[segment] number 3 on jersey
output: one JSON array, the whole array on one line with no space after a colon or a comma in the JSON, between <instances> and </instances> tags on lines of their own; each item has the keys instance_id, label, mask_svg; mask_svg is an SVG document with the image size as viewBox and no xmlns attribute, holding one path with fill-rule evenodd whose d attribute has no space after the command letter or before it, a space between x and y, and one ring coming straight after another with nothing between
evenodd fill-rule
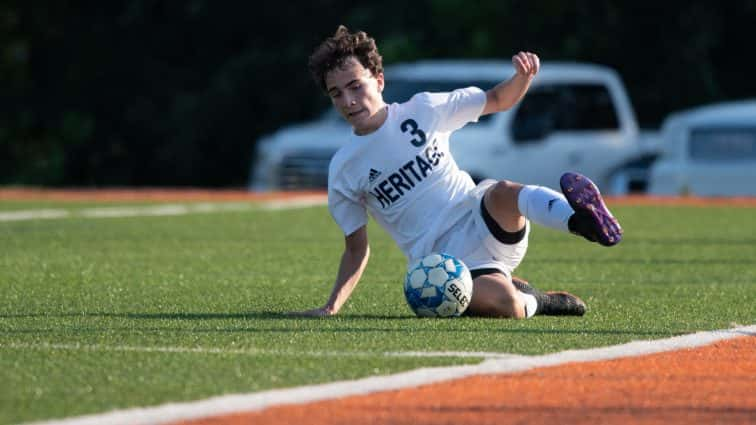
<instances>
[{"instance_id":1,"label":"number 3 on jersey","mask_svg":"<svg viewBox=\"0 0 756 425\"><path fill-rule=\"evenodd\" d=\"M413 119L407 119L401 123L400 128L403 133L409 131L410 135L417 136L409 141L413 146L418 147L423 146L426 142L426 136L423 130L419 129L417 122Z\"/></svg>"}]
</instances>

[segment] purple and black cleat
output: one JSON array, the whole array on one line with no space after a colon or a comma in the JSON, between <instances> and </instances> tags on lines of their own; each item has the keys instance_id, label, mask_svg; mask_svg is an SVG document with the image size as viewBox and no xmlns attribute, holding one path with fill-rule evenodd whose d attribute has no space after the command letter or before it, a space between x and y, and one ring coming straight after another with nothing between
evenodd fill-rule
<instances>
[{"instance_id":1,"label":"purple and black cleat","mask_svg":"<svg viewBox=\"0 0 756 425\"><path fill-rule=\"evenodd\" d=\"M562 175L560 182L561 189L567 200L575 212L569 219L568 226L571 232L582 236L589 240L605 246L613 246L621 241L623 231L615 217L611 213L605 204L597 187L590 179L578 173L569 172Z\"/></svg>"}]
</instances>

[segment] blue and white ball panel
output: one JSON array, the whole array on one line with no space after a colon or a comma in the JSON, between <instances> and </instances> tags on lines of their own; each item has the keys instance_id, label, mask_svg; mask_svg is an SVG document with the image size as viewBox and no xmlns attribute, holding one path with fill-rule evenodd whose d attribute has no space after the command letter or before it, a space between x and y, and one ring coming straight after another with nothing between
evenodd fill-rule
<instances>
[{"instance_id":1,"label":"blue and white ball panel","mask_svg":"<svg viewBox=\"0 0 756 425\"><path fill-rule=\"evenodd\" d=\"M428 270L428 281L433 285L439 287L445 284L445 282L449 279L449 275L444 269L437 267Z\"/></svg>"},{"instance_id":2,"label":"blue and white ball panel","mask_svg":"<svg viewBox=\"0 0 756 425\"><path fill-rule=\"evenodd\" d=\"M424 268L417 268L409 274L409 282L410 286L414 289L418 289L423 287L427 278L427 275Z\"/></svg>"},{"instance_id":3,"label":"blue and white ball panel","mask_svg":"<svg viewBox=\"0 0 756 425\"><path fill-rule=\"evenodd\" d=\"M423 317L442 316L440 317L458 316L467 308L472 294L472 281L469 270L463 263L450 255L433 253L414 263L409 269L405 281L405 295L410 306L417 315Z\"/></svg>"},{"instance_id":4,"label":"blue and white ball panel","mask_svg":"<svg viewBox=\"0 0 756 425\"><path fill-rule=\"evenodd\" d=\"M432 254L425 257L421 260L423 266L428 267L434 267L441 263L444 259L443 255L437 254Z\"/></svg>"}]
</instances>

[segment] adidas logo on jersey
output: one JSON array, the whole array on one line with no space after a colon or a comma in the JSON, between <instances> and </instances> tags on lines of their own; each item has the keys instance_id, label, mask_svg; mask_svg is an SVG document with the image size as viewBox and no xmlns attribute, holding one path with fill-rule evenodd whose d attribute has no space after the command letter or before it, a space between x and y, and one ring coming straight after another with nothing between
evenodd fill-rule
<instances>
[{"instance_id":1,"label":"adidas logo on jersey","mask_svg":"<svg viewBox=\"0 0 756 425\"><path fill-rule=\"evenodd\" d=\"M400 167L394 172L377 184L369 191L381 205L381 208L387 208L398 201L402 197L430 175L435 167L439 165L441 159L444 155L436 150L438 149L433 147L427 147L423 156L416 155L414 159L407 162Z\"/></svg>"},{"instance_id":2,"label":"adidas logo on jersey","mask_svg":"<svg viewBox=\"0 0 756 425\"><path fill-rule=\"evenodd\" d=\"M381 172L371 168L369 174L369 182L371 183L375 181L381 174Z\"/></svg>"}]
</instances>

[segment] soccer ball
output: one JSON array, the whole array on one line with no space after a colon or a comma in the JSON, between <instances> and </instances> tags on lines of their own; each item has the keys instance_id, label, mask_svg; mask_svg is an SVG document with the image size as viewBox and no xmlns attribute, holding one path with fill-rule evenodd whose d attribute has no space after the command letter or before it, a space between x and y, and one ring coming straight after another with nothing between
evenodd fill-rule
<instances>
[{"instance_id":1,"label":"soccer ball","mask_svg":"<svg viewBox=\"0 0 756 425\"><path fill-rule=\"evenodd\" d=\"M443 253L439 254L433 253L416 262L410 266L406 275L404 287L405 296L409 305L418 317L448 317L461 315L467 308L471 299L473 287L471 274L466 265L456 258L448 254Z\"/></svg>"}]
</instances>

